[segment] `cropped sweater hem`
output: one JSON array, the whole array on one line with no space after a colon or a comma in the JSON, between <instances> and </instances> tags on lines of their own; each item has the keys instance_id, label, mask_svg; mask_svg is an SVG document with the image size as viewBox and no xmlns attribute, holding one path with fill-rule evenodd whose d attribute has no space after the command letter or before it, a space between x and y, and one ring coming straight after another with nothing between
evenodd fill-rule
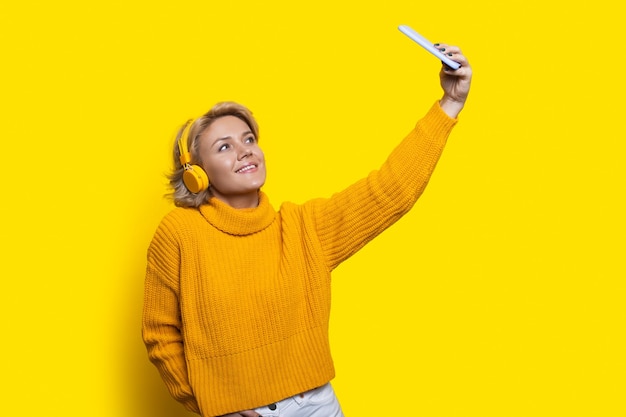
<instances>
[{"instance_id":1,"label":"cropped sweater hem","mask_svg":"<svg viewBox=\"0 0 626 417\"><path fill-rule=\"evenodd\" d=\"M336 376L328 344L319 341L327 341L327 330L321 327L317 327L295 334L287 339L233 355L205 358L187 359L191 384L194 388L200 409L210 413L205 415L220 415L239 410L252 409L279 401L285 398L323 385ZM277 355L277 352L289 352L289 355Z\"/></svg>"}]
</instances>

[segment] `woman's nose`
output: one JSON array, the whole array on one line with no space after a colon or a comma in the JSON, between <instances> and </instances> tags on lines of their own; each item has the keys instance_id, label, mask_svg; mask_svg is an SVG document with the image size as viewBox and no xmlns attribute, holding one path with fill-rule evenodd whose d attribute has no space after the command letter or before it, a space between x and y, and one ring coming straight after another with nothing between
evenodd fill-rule
<instances>
[{"instance_id":1,"label":"woman's nose","mask_svg":"<svg viewBox=\"0 0 626 417\"><path fill-rule=\"evenodd\" d=\"M240 160L248 157L252 155L252 151L250 149L243 147L238 150L238 157Z\"/></svg>"}]
</instances>

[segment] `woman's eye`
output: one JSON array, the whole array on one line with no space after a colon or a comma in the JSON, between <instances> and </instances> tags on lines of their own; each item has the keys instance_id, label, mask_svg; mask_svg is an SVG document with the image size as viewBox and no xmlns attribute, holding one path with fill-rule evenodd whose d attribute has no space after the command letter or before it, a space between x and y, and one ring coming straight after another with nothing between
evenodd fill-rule
<instances>
[{"instance_id":1,"label":"woman's eye","mask_svg":"<svg viewBox=\"0 0 626 417\"><path fill-rule=\"evenodd\" d=\"M224 144L218 148L218 152L220 152L228 149L229 147L229 145L228 144Z\"/></svg>"},{"instance_id":2,"label":"woman's eye","mask_svg":"<svg viewBox=\"0 0 626 417\"><path fill-rule=\"evenodd\" d=\"M245 139L246 144L247 143L252 143L256 142L256 140L254 136L250 136Z\"/></svg>"}]
</instances>

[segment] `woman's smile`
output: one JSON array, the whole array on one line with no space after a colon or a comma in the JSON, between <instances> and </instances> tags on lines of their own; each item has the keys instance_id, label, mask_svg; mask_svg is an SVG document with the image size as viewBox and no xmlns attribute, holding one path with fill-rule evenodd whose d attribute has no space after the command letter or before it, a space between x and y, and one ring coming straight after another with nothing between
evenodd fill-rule
<instances>
[{"instance_id":1,"label":"woman's smile","mask_svg":"<svg viewBox=\"0 0 626 417\"><path fill-rule=\"evenodd\" d=\"M257 172L257 165L255 164L246 164L241 168L236 171L237 173L241 174L253 172Z\"/></svg>"}]
</instances>

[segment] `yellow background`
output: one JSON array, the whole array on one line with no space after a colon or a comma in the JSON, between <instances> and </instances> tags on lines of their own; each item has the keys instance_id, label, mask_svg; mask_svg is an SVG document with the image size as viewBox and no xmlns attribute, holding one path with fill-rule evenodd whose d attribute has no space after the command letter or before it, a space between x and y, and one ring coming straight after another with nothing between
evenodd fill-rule
<instances>
[{"instance_id":1,"label":"yellow background","mask_svg":"<svg viewBox=\"0 0 626 417\"><path fill-rule=\"evenodd\" d=\"M338 376L334 384L347 416L626 416L624 213L625 166L623 13L611 9L613 2L478 1L410 2L405 0L288 2L141 1L25 2L2 5L0 12L3 159L2 232L2 416L170 417L191 415L169 397L139 339L145 250L159 219L172 207L162 198L172 138L177 126L221 100L237 100L252 108L261 126L261 142L270 163L267 190L274 205L331 194L375 168L439 95L438 62L396 30L399 24L409 24L431 40L460 44L476 71L471 96L430 185L413 211L334 273L332 340Z\"/></svg>"}]
</instances>

